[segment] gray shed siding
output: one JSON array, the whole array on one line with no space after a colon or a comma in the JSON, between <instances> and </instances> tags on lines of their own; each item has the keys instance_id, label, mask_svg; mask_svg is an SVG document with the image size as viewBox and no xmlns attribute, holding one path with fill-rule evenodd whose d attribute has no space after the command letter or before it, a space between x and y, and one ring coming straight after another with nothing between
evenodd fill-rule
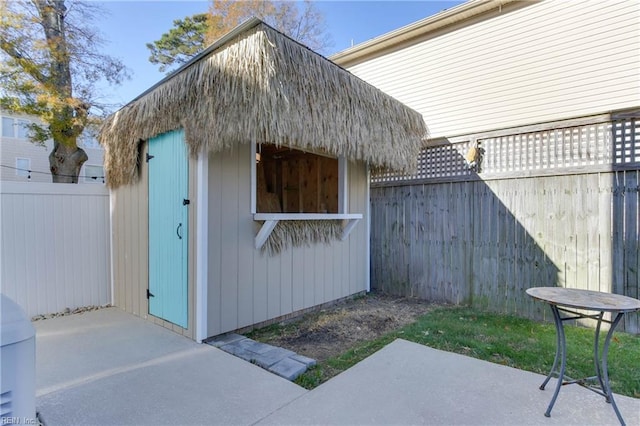
<instances>
[{"instance_id":1,"label":"gray shed siding","mask_svg":"<svg viewBox=\"0 0 640 426\"><path fill-rule=\"evenodd\" d=\"M209 218L208 245L207 335L212 336L256 324L339 299L367 290L368 269L367 256L367 208L368 200L366 166L361 163L348 163L349 213L363 213L363 217L345 241L336 241L329 245L319 244L308 247L288 249L275 256L269 256L254 248L254 238L260 227L251 214L251 146L243 145L228 151L209 156L208 173Z\"/></svg>"}]
</instances>

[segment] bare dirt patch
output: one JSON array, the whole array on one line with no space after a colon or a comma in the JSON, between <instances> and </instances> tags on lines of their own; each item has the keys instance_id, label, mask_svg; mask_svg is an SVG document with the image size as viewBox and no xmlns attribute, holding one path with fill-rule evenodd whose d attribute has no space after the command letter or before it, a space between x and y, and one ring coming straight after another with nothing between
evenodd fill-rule
<instances>
[{"instance_id":1,"label":"bare dirt patch","mask_svg":"<svg viewBox=\"0 0 640 426\"><path fill-rule=\"evenodd\" d=\"M401 298L371 293L366 296L344 302L323 310L281 323L277 326L254 331L251 336L253 339L288 349L321 362L344 353L361 342L370 341L413 322L420 316L428 312L436 305L417 299Z\"/></svg>"}]
</instances>

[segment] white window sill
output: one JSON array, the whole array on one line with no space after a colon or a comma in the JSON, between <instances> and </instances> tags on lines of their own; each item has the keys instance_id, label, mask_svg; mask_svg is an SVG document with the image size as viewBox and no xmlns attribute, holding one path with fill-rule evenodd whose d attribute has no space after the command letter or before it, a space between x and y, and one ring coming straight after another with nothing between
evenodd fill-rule
<instances>
[{"instance_id":1,"label":"white window sill","mask_svg":"<svg viewBox=\"0 0 640 426\"><path fill-rule=\"evenodd\" d=\"M265 221L255 238L255 248L259 249L265 244L274 228L275 228L279 221L284 220L293 220L297 221L306 220L345 220L347 222L343 229L341 240L345 241L355 226L363 216L362 214L346 214L300 213L254 213L254 221Z\"/></svg>"}]
</instances>

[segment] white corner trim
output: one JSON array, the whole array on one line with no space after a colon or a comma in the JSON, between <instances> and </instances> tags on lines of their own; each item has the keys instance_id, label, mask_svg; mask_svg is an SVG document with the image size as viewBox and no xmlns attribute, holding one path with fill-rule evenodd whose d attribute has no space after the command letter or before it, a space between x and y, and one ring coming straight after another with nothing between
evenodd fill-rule
<instances>
[{"instance_id":1,"label":"white corner trim","mask_svg":"<svg viewBox=\"0 0 640 426\"><path fill-rule=\"evenodd\" d=\"M370 177L370 167L368 162L366 165L366 190L365 188L366 208L365 213L366 217L366 221L365 264L365 281L367 293L371 291L371 218L371 208L370 185L371 180Z\"/></svg>"},{"instance_id":2,"label":"white corner trim","mask_svg":"<svg viewBox=\"0 0 640 426\"><path fill-rule=\"evenodd\" d=\"M115 206L114 192L111 190L109 190L109 206L110 210L109 215L109 222L110 260L110 303L113 307L115 304L115 264L114 260L113 221Z\"/></svg>"},{"instance_id":3,"label":"white corner trim","mask_svg":"<svg viewBox=\"0 0 640 426\"><path fill-rule=\"evenodd\" d=\"M257 174L256 153L257 155L256 146L256 142L252 140L251 144L250 167L251 191L251 202L251 214L255 214L257 211Z\"/></svg>"},{"instance_id":4,"label":"white corner trim","mask_svg":"<svg viewBox=\"0 0 640 426\"><path fill-rule=\"evenodd\" d=\"M338 212L343 213L348 212L348 162L344 156L338 156L338 173L339 177L338 182Z\"/></svg>"},{"instance_id":5,"label":"white corner trim","mask_svg":"<svg viewBox=\"0 0 640 426\"><path fill-rule=\"evenodd\" d=\"M197 265L196 276L195 327L195 340L200 343L208 337L207 322L208 276L208 153L204 151L198 155L197 164L197 189L196 212L197 233L196 236L196 261Z\"/></svg>"}]
</instances>

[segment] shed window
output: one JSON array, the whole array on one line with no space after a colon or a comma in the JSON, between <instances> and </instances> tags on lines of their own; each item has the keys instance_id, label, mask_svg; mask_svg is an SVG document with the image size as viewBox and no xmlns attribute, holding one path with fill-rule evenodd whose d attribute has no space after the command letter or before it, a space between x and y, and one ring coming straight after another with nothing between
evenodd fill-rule
<instances>
[{"instance_id":1,"label":"shed window","mask_svg":"<svg viewBox=\"0 0 640 426\"><path fill-rule=\"evenodd\" d=\"M272 144L257 144L256 149L256 213L308 213L335 214L340 212L340 196L341 172L340 161L336 158L328 157L285 147L278 147Z\"/></svg>"},{"instance_id":2,"label":"shed window","mask_svg":"<svg viewBox=\"0 0 640 426\"><path fill-rule=\"evenodd\" d=\"M345 240L351 231L362 217L362 213L348 213L347 161L343 157L338 158L263 143L252 145L251 161L255 164L252 168L252 211L255 221L261 221L262 225L255 238L255 249L262 248L280 221L341 221L343 225L341 239Z\"/></svg>"}]
</instances>

